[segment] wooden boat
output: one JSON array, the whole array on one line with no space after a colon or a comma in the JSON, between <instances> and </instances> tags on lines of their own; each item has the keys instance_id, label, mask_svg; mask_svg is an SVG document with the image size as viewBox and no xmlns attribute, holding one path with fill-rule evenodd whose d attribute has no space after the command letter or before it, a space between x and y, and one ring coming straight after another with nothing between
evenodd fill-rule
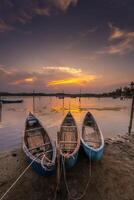
<instances>
[{"instance_id":1,"label":"wooden boat","mask_svg":"<svg viewBox=\"0 0 134 200\"><path fill-rule=\"evenodd\" d=\"M102 158L104 150L104 139L102 133L97 124L94 117L93 116L90 112L88 112L85 117L83 122L82 129L81 143L84 150L89 159L96 160L100 160Z\"/></svg>"},{"instance_id":2,"label":"wooden boat","mask_svg":"<svg viewBox=\"0 0 134 200\"><path fill-rule=\"evenodd\" d=\"M3 104L16 103L22 103L24 101L21 99L1 99L0 102Z\"/></svg>"},{"instance_id":3,"label":"wooden boat","mask_svg":"<svg viewBox=\"0 0 134 200\"><path fill-rule=\"evenodd\" d=\"M25 125L24 137L23 148L25 154L29 163L33 162L32 165L32 167L38 174L46 176L49 175L53 175L55 172L55 168L56 152L56 148L54 144L51 140L48 134L39 121L33 114L29 113L29 115L26 120Z\"/></svg>"},{"instance_id":4,"label":"wooden boat","mask_svg":"<svg viewBox=\"0 0 134 200\"><path fill-rule=\"evenodd\" d=\"M75 164L77 160L78 153L80 145L80 139L76 124L75 120L70 112L68 112L65 118L62 123L62 124L60 128L60 132L58 132L58 143L60 155L62 159L64 159L66 169L68 169L72 168Z\"/></svg>"}]
</instances>

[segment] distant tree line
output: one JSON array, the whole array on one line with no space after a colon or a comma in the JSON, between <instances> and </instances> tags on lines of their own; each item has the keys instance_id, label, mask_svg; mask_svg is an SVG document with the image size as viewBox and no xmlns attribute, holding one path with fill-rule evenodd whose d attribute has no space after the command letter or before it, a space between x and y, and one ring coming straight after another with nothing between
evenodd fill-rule
<instances>
[{"instance_id":1,"label":"distant tree line","mask_svg":"<svg viewBox=\"0 0 134 200\"><path fill-rule=\"evenodd\" d=\"M112 95L116 97L129 97L127 98L132 97L133 91L133 87L132 89L130 85L129 87L127 86L123 87L121 87L116 89L116 90L112 92Z\"/></svg>"},{"instance_id":2,"label":"distant tree line","mask_svg":"<svg viewBox=\"0 0 134 200\"><path fill-rule=\"evenodd\" d=\"M127 86L118 88L111 92L103 93L95 94L97 93L77 93L73 94L65 93L40 93L36 92L28 93L14 93L4 92L0 92L0 96L34 96L32 95L37 96L55 96L60 98L69 97L73 98L80 97L109 97L117 98L120 97L127 98L131 98L134 93L134 88L133 90L134 82L131 82L130 86Z\"/></svg>"}]
</instances>

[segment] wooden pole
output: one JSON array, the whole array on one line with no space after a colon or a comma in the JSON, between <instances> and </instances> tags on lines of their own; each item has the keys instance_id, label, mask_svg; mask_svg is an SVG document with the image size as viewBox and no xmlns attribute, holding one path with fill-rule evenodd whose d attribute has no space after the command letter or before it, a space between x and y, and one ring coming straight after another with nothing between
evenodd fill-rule
<instances>
[{"instance_id":1,"label":"wooden pole","mask_svg":"<svg viewBox=\"0 0 134 200\"><path fill-rule=\"evenodd\" d=\"M129 129L128 132L130 136L131 133L132 125L133 119L134 105L134 96L133 94L132 101L131 111L130 118Z\"/></svg>"},{"instance_id":2,"label":"wooden pole","mask_svg":"<svg viewBox=\"0 0 134 200\"><path fill-rule=\"evenodd\" d=\"M63 115L64 117L64 97L63 99L63 108L62 106Z\"/></svg>"},{"instance_id":3,"label":"wooden pole","mask_svg":"<svg viewBox=\"0 0 134 200\"><path fill-rule=\"evenodd\" d=\"M134 82L131 83L132 97L132 103L130 117L130 121L128 129L129 136L131 133L132 125L133 119L134 105L134 94L133 90Z\"/></svg>"},{"instance_id":4,"label":"wooden pole","mask_svg":"<svg viewBox=\"0 0 134 200\"><path fill-rule=\"evenodd\" d=\"M70 101L69 102L69 113L71 109Z\"/></svg>"},{"instance_id":5,"label":"wooden pole","mask_svg":"<svg viewBox=\"0 0 134 200\"><path fill-rule=\"evenodd\" d=\"M0 101L0 122L2 122L2 103Z\"/></svg>"},{"instance_id":6,"label":"wooden pole","mask_svg":"<svg viewBox=\"0 0 134 200\"><path fill-rule=\"evenodd\" d=\"M63 100L62 102L63 112L64 110L64 94L62 100ZM63 91L63 93L64 93L64 92Z\"/></svg>"},{"instance_id":7,"label":"wooden pole","mask_svg":"<svg viewBox=\"0 0 134 200\"><path fill-rule=\"evenodd\" d=\"M60 152L59 139L60 132L57 132L57 192L59 192L60 188L60 175L61 171L60 158Z\"/></svg>"},{"instance_id":8,"label":"wooden pole","mask_svg":"<svg viewBox=\"0 0 134 200\"><path fill-rule=\"evenodd\" d=\"M81 89L80 89L79 102L79 108L81 111Z\"/></svg>"},{"instance_id":9,"label":"wooden pole","mask_svg":"<svg viewBox=\"0 0 134 200\"><path fill-rule=\"evenodd\" d=\"M35 95L35 90L33 90L33 114L35 111L35 96L34 93Z\"/></svg>"}]
</instances>

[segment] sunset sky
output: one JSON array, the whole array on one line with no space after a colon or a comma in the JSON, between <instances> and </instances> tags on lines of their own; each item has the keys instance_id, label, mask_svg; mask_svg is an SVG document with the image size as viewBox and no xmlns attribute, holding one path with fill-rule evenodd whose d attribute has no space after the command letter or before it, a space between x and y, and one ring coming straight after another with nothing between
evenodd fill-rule
<instances>
[{"instance_id":1,"label":"sunset sky","mask_svg":"<svg viewBox=\"0 0 134 200\"><path fill-rule=\"evenodd\" d=\"M109 91L117 87L126 85L134 80L134 0L21 0L0 0L0 91L17 92L30 92L34 89L39 92L59 92L64 90L66 92L78 92L80 89L84 92L100 92Z\"/></svg>"}]
</instances>

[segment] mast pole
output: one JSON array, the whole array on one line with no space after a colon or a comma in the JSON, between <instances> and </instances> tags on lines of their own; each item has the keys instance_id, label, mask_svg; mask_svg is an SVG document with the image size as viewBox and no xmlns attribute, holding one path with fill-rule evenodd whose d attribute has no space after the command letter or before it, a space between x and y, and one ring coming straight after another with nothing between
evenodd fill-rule
<instances>
[{"instance_id":1,"label":"mast pole","mask_svg":"<svg viewBox=\"0 0 134 200\"><path fill-rule=\"evenodd\" d=\"M131 85L132 99L132 103L131 107L130 120L128 130L129 136L131 134L132 126L133 119L134 107L134 82L131 82L130 87Z\"/></svg>"},{"instance_id":2,"label":"mast pole","mask_svg":"<svg viewBox=\"0 0 134 200\"><path fill-rule=\"evenodd\" d=\"M33 90L33 114L35 111L35 90Z\"/></svg>"}]
</instances>

